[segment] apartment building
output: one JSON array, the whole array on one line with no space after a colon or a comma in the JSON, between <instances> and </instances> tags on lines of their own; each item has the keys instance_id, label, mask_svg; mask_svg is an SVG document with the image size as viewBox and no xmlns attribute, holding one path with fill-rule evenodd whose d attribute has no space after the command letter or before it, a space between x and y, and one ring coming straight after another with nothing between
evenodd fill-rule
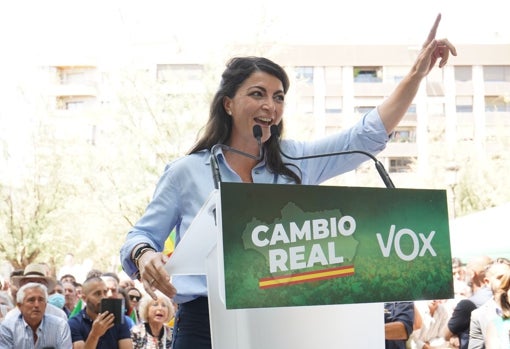
<instances>
[{"instance_id":1,"label":"apartment building","mask_svg":"<svg viewBox=\"0 0 510 349\"><path fill-rule=\"evenodd\" d=\"M450 57L449 64L443 69L434 69L423 83L419 92L404 119L396 130L388 148L378 156L392 176L396 176L403 186L411 185L429 167L431 142L439 146L446 161L455 163L455 149L460 146L466 146L487 156L500 150L501 144L510 140L510 45L491 44L487 45L462 45L457 47L459 57ZM273 46L267 56L284 66L293 80L286 108L286 115L303 122L300 127L305 135L319 136L340 130L353 123L367 111L382 102L392 91L409 70L420 48L394 45L325 46ZM112 104L102 77L110 72L106 67L93 64L79 64L68 62L48 67L50 89L56 110L61 116L69 112L83 117L61 118L88 125L90 142L94 142L100 122L89 122L91 112ZM168 53L160 54L155 50L150 63L143 63L145 71L162 84L176 78L181 82L180 86L183 90L204 93L206 63L203 58ZM357 184L357 180L351 180L348 184ZM358 172L367 172L366 166Z\"/></svg>"}]
</instances>

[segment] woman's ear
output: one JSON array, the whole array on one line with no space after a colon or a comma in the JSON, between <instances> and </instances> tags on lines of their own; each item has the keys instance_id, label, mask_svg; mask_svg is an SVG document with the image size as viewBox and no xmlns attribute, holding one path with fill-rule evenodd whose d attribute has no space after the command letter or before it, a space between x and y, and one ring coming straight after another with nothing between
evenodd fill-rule
<instances>
[{"instance_id":1,"label":"woman's ear","mask_svg":"<svg viewBox=\"0 0 510 349\"><path fill-rule=\"evenodd\" d=\"M227 96L223 98L223 105L225 110L228 115L232 115L231 104L232 106L232 100L228 97Z\"/></svg>"}]
</instances>

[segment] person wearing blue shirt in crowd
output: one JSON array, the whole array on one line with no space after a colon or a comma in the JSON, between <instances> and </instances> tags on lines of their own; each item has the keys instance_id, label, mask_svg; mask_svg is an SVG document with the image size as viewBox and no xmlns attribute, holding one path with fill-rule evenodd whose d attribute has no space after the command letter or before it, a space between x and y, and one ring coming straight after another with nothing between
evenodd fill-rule
<instances>
[{"instance_id":1,"label":"person wearing blue shirt in crowd","mask_svg":"<svg viewBox=\"0 0 510 349\"><path fill-rule=\"evenodd\" d=\"M388 98L380 105L368 113L354 126L339 133L314 141L279 140L284 128L283 115L286 94L289 88L289 79L284 69L269 59L261 57L239 57L231 59L222 75L221 82L211 104L209 118L203 134L187 155L167 165L145 213L128 234L125 243L121 249L121 258L124 271L133 278L139 278L148 294L156 298L154 290L158 289L178 304L174 333L174 349L193 348L211 348L206 277L193 275L174 275L170 284L170 278L164 267L168 257L162 253L167 236L175 229L177 246L196 215L215 187L211 169L211 148L217 144L224 144L239 151L250 154L253 158L220 148L216 156L223 182L298 184L316 185L340 174L354 169L367 159L365 155L355 154L349 156L299 160L283 160L280 150L295 157L307 155L353 150L360 150L375 154L383 150L393 130L404 116L415 96L422 81L439 60L439 67L443 67L451 54L456 55L456 49L445 39L434 39L440 19L439 14L423 47L411 69ZM261 127L262 158L257 161L260 149L253 130L256 125ZM270 131L271 127L278 129L278 136Z\"/></svg>"},{"instance_id":2,"label":"person wearing blue shirt in crowd","mask_svg":"<svg viewBox=\"0 0 510 349\"><path fill-rule=\"evenodd\" d=\"M0 324L0 348L5 349L16 349L20 348L27 349L52 348L57 349L67 349L71 348L71 339L70 330L67 321L57 316L45 313L48 298L47 287L39 283L31 282L22 286L18 291L16 296L16 300L19 311L19 315L9 317Z\"/></svg>"},{"instance_id":3,"label":"person wearing blue shirt in crowd","mask_svg":"<svg viewBox=\"0 0 510 349\"><path fill-rule=\"evenodd\" d=\"M73 349L94 348L101 349L132 349L132 343L129 325L125 322L114 324L115 315L107 311L101 312L101 299L107 298L108 290L104 281L98 277L93 277L86 280L83 284L83 299L87 305L79 313L68 320L71 331L71 335L73 344Z\"/></svg>"},{"instance_id":4,"label":"person wearing blue shirt in crowd","mask_svg":"<svg viewBox=\"0 0 510 349\"><path fill-rule=\"evenodd\" d=\"M385 349L406 349L406 342L413 331L413 327L415 318L415 310L413 302L389 302L384 304L385 340Z\"/></svg>"}]
</instances>

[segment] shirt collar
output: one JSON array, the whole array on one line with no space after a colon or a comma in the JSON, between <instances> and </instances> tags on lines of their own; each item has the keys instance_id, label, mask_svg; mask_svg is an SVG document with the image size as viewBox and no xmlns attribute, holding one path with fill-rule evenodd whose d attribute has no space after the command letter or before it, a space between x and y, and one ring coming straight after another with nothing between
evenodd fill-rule
<instances>
[{"instance_id":1,"label":"shirt collar","mask_svg":"<svg viewBox=\"0 0 510 349\"><path fill-rule=\"evenodd\" d=\"M43 314L42 320L41 321L37 329L37 332L41 332L44 326L46 315L47 314ZM25 320L20 311L20 315L19 316L23 322L25 328L31 328L30 326Z\"/></svg>"}]
</instances>

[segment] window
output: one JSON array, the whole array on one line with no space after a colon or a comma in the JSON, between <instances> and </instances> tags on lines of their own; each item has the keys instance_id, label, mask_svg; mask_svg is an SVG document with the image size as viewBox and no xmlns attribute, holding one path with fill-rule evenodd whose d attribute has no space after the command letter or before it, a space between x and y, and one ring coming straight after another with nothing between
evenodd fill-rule
<instances>
[{"instance_id":1,"label":"window","mask_svg":"<svg viewBox=\"0 0 510 349\"><path fill-rule=\"evenodd\" d=\"M382 67L355 67L354 70L354 82L382 82Z\"/></svg>"},{"instance_id":2,"label":"window","mask_svg":"<svg viewBox=\"0 0 510 349\"><path fill-rule=\"evenodd\" d=\"M470 96L457 96L456 99L456 111L459 113L469 113L473 112L473 98Z\"/></svg>"},{"instance_id":3,"label":"window","mask_svg":"<svg viewBox=\"0 0 510 349\"><path fill-rule=\"evenodd\" d=\"M408 143L415 142L416 140L416 135L415 128L407 127L406 128L402 127L397 127L393 133L393 136L390 141L392 142L399 143Z\"/></svg>"},{"instance_id":4,"label":"window","mask_svg":"<svg viewBox=\"0 0 510 349\"><path fill-rule=\"evenodd\" d=\"M65 108L63 109L72 110L78 110L83 109L84 105L84 101L66 101L65 104Z\"/></svg>"},{"instance_id":5,"label":"window","mask_svg":"<svg viewBox=\"0 0 510 349\"><path fill-rule=\"evenodd\" d=\"M408 66L385 66L383 72L384 73L383 80L389 82L398 83L407 75L409 68Z\"/></svg>"},{"instance_id":6,"label":"window","mask_svg":"<svg viewBox=\"0 0 510 349\"><path fill-rule=\"evenodd\" d=\"M456 105L456 112L459 113L472 113L473 111L473 106L471 105Z\"/></svg>"},{"instance_id":7,"label":"window","mask_svg":"<svg viewBox=\"0 0 510 349\"><path fill-rule=\"evenodd\" d=\"M296 80L310 84L313 83L314 74L313 73L313 67L308 66L304 66L302 67L296 67L295 70L295 78Z\"/></svg>"},{"instance_id":8,"label":"window","mask_svg":"<svg viewBox=\"0 0 510 349\"><path fill-rule=\"evenodd\" d=\"M74 67L57 66L55 68L57 73L58 79L60 84L64 85L77 84L82 84L89 85L94 83L94 76L96 69L93 67Z\"/></svg>"},{"instance_id":9,"label":"window","mask_svg":"<svg viewBox=\"0 0 510 349\"><path fill-rule=\"evenodd\" d=\"M484 76L484 80L487 82L510 82L510 66L484 66L483 68Z\"/></svg>"},{"instance_id":10,"label":"window","mask_svg":"<svg viewBox=\"0 0 510 349\"><path fill-rule=\"evenodd\" d=\"M340 97L327 96L325 100L325 112L328 114L341 114L342 110L342 98Z\"/></svg>"},{"instance_id":11,"label":"window","mask_svg":"<svg viewBox=\"0 0 510 349\"><path fill-rule=\"evenodd\" d=\"M71 111L84 110L90 106L94 104L95 99L94 97L82 96L59 96L56 101L57 105L57 109L64 110L73 110Z\"/></svg>"},{"instance_id":12,"label":"window","mask_svg":"<svg viewBox=\"0 0 510 349\"><path fill-rule=\"evenodd\" d=\"M414 161L412 158L402 157L404 158L391 158L390 161L389 172L410 172L412 168L411 167Z\"/></svg>"},{"instance_id":13,"label":"window","mask_svg":"<svg viewBox=\"0 0 510 349\"><path fill-rule=\"evenodd\" d=\"M472 67L470 66L456 66L454 67L455 81L463 82L470 81L472 80Z\"/></svg>"},{"instance_id":14,"label":"window","mask_svg":"<svg viewBox=\"0 0 510 349\"><path fill-rule=\"evenodd\" d=\"M373 109L374 109L374 106L359 106L355 107L355 112L359 113L359 114L363 115L367 113Z\"/></svg>"},{"instance_id":15,"label":"window","mask_svg":"<svg viewBox=\"0 0 510 349\"><path fill-rule=\"evenodd\" d=\"M490 112L510 112L510 101L509 99L504 97L505 96L485 96L485 111Z\"/></svg>"}]
</instances>

